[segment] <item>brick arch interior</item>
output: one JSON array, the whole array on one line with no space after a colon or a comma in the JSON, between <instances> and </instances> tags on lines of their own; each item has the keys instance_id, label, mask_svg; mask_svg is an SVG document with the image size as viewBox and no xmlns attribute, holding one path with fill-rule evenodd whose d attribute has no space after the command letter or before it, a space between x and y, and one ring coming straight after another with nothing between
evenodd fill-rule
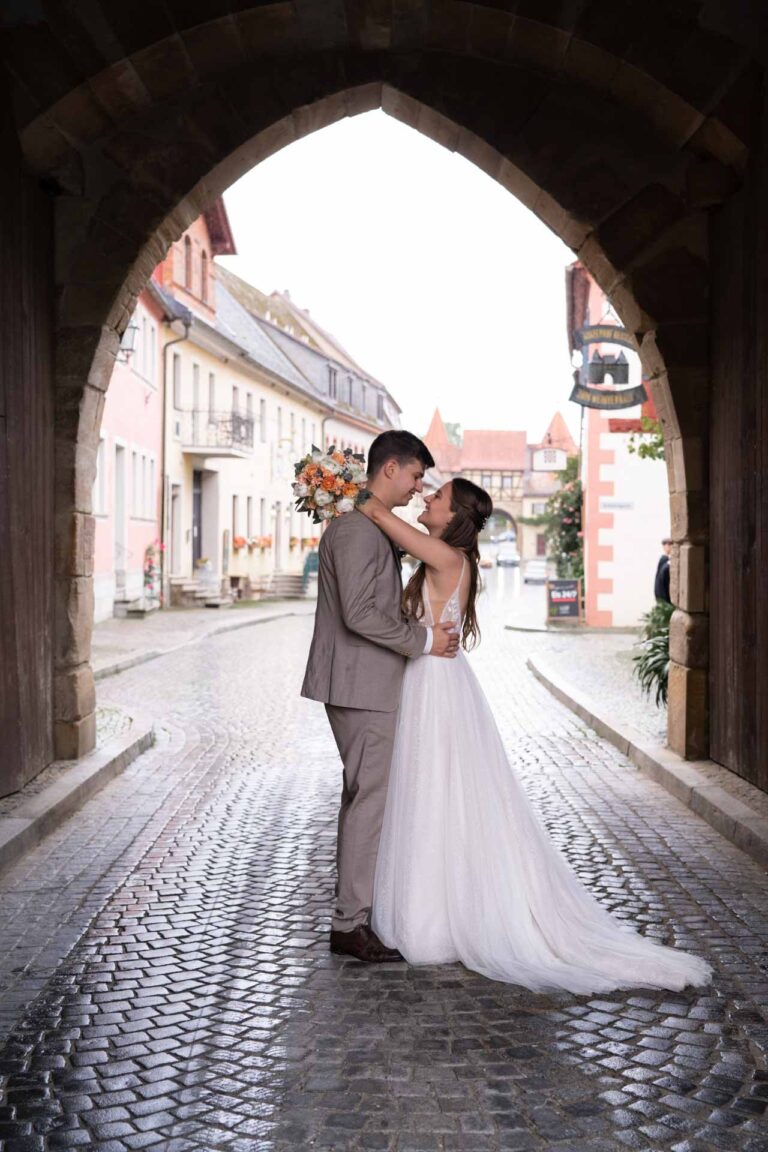
<instances>
[{"instance_id":1,"label":"brick arch interior","mask_svg":"<svg viewBox=\"0 0 768 1152\"><path fill-rule=\"evenodd\" d=\"M338 22L309 5L268 5L195 25L190 15L168 30L132 11L135 45L98 68L98 53L79 59L80 83L54 69L43 95L20 104L18 132L27 165L56 193L55 520L55 725L57 755L80 755L92 745L95 701L90 665L92 519L90 501L103 399L118 343L139 291L169 245L204 208L239 176L276 150L347 115L380 108L471 160L521 200L572 248L612 299L626 326L635 333L666 436L674 540L673 593L678 608L673 633L671 744L686 756L706 750L708 458L710 215L739 186L749 159L738 101L727 102L745 67L743 50L699 26L695 15L665 31L675 49L656 61L647 35L631 42L630 29L539 19L463 2L412 7L412 20L363 1Z\"/></svg>"}]
</instances>

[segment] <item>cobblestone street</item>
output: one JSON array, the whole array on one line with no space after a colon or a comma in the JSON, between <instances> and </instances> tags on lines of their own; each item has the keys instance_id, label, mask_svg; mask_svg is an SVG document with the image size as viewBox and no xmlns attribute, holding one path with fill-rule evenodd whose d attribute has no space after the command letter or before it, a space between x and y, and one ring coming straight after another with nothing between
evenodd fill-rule
<instances>
[{"instance_id":1,"label":"cobblestone street","mask_svg":"<svg viewBox=\"0 0 768 1152\"><path fill-rule=\"evenodd\" d=\"M503 630L496 607L472 662L489 695L512 759L553 838L582 878L608 908L660 939L707 956L717 968L712 988L678 994L640 990L593 998L538 994L488 981L461 968L367 967L329 955L327 948L340 768L322 707L298 698L312 617L299 615L194 643L99 683L100 704L140 708L157 725L158 743L19 864L0 876L3 1104L0 1108L0 1146L7 1152L75 1148L292 1152L299 1149L486 1152L510 1149L768 1152L768 959L768 889L763 871L563 709L524 668L530 636Z\"/></svg>"}]
</instances>

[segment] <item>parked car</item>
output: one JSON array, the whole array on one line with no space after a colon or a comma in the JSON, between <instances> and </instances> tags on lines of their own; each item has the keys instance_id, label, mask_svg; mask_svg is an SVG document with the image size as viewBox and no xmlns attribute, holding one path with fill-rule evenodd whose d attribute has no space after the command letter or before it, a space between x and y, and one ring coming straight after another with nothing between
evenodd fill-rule
<instances>
[{"instance_id":1,"label":"parked car","mask_svg":"<svg viewBox=\"0 0 768 1152\"><path fill-rule=\"evenodd\" d=\"M548 576L546 559L532 559L527 561L524 571L524 583L545 583Z\"/></svg>"},{"instance_id":2,"label":"parked car","mask_svg":"<svg viewBox=\"0 0 768 1152\"><path fill-rule=\"evenodd\" d=\"M499 547L496 559L497 566L519 566L520 562L520 555L515 544L509 543L504 543Z\"/></svg>"},{"instance_id":3,"label":"parked car","mask_svg":"<svg viewBox=\"0 0 768 1152\"><path fill-rule=\"evenodd\" d=\"M510 542L515 543L517 538L516 532L511 530L507 530L499 534L491 536L491 543L497 543Z\"/></svg>"}]
</instances>

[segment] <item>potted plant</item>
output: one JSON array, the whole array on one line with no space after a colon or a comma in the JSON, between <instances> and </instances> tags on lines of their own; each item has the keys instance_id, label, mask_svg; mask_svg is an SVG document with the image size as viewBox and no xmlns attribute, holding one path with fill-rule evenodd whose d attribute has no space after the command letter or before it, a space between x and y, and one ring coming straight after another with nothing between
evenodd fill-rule
<instances>
[{"instance_id":1,"label":"potted plant","mask_svg":"<svg viewBox=\"0 0 768 1152\"><path fill-rule=\"evenodd\" d=\"M239 535L233 537L232 545L234 551L239 551L247 546L247 541L246 537Z\"/></svg>"}]
</instances>

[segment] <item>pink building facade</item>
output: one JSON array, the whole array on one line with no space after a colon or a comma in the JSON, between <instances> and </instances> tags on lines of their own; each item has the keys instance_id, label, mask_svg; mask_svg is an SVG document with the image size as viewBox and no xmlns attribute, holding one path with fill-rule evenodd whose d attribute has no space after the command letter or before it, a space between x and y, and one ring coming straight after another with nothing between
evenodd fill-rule
<instances>
[{"instance_id":1,"label":"pink building facade","mask_svg":"<svg viewBox=\"0 0 768 1152\"><path fill-rule=\"evenodd\" d=\"M583 408L582 456L585 610L585 622L592 627L635 627L654 602L653 585L662 539L669 533L669 498L665 461L645 460L629 450L632 436L641 431L641 416L655 416L651 401L615 411L587 407ZM578 343L573 335L577 329L597 325L622 326L604 293L578 262L569 268L568 291L569 338L573 349ZM585 347L582 378L588 378L589 361L608 370L606 382L589 386L614 392L616 384L634 386L642 383L641 361L634 351L606 343ZM615 363L615 383L610 374L610 362Z\"/></svg>"},{"instance_id":2,"label":"pink building facade","mask_svg":"<svg viewBox=\"0 0 768 1152\"><path fill-rule=\"evenodd\" d=\"M163 415L162 349L164 312L151 283L141 294L117 360L105 400L92 504L96 521L94 572L95 621L109 618L130 602L159 595L159 584L152 571L159 566Z\"/></svg>"}]
</instances>

